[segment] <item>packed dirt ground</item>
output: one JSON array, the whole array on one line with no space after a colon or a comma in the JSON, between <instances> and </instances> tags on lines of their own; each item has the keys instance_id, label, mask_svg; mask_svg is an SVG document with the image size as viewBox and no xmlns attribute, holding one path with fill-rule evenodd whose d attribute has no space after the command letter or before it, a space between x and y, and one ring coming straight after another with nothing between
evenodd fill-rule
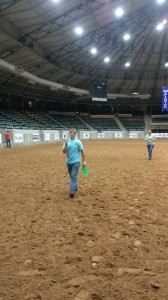
<instances>
[{"instance_id":1,"label":"packed dirt ground","mask_svg":"<svg viewBox=\"0 0 168 300\"><path fill-rule=\"evenodd\" d=\"M73 200L68 197L69 185L69 178L65 163L65 157L61 150L62 144L35 145L24 147L15 147L11 149L0 149L0 290L0 300L147 300L168 300L168 294L168 142L159 140L155 144L152 161L147 160L147 151L145 141L90 141L84 142L87 163L90 170L90 177L84 177L80 168L79 179L79 189Z\"/></svg>"}]
</instances>

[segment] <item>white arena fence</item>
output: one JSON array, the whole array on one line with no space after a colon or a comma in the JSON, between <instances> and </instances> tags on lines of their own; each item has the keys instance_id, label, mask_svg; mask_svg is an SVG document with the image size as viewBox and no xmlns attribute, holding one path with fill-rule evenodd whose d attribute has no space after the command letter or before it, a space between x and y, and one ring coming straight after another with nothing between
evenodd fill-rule
<instances>
[{"instance_id":1,"label":"white arena fence","mask_svg":"<svg viewBox=\"0 0 168 300\"><path fill-rule=\"evenodd\" d=\"M11 141L12 145L27 145L45 143L49 143L60 142L68 137L68 130L28 130L16 129L12 129L10 130L11 134ZM81 130L77 131L77 137L82 140L99 140L122 139L144 139L145 133L144 131L132 131L128 132L124 131L100 131L102 132L94 131L84 131ZM2 129L0 129L0 146L2 147L6 145L5 136L6 130ZM156 138L160 138L167 139L168 137L168 133L155 133Z\"/></svg>"}]
</instances>

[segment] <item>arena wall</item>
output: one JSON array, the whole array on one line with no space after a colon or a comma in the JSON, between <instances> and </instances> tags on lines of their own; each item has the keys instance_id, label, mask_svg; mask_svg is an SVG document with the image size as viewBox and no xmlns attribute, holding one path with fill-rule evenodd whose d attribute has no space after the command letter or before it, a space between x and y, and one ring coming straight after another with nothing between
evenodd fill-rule
<instances>
[{"instance_id":1,"label":"arena wall","mask_svg":"<svg viewBox=\"0 0 168 300\"><path fill-rule=\"evenodd\" d=\"M68 139L68 130L30 130L12 129L11 131L10 129L11 135L11 141L12 145L16 146L23 145L27 145L43 143L47 143L60 142L64 139ZM82 140L95 140L126 139L144 139L146 133L143 131L129 131L131 132L123 131L100 131L102 132L94 131L77 131L77 137ZM6 130L2 129L0 129L0 147L2 147L6 146L5 136ZM155 133L155 137L161 139L168 139L168 133Z\"/></svg>"},{"instance_id":2,"label":"arena wall","mask_svg":"<svg viewBox=\"0 0 168 300\"><path fill-rule=\"evenodd\" d=\"M12 129L11 131L10 129L11 135L11 143L16 146L19 145L28 145L42 143L48 143L59 142L68 137L68 130L30 130ZM144 137L144 132L134 131L127 133L129 132L123 131L100 131L102 132L94 131L77 131L77 137L82 140L87 140L120 139L143 139ZM0 143L1 147L5 146L5 134L6 130L2 129L0 129Z\"/></svg>"}]
</instances>

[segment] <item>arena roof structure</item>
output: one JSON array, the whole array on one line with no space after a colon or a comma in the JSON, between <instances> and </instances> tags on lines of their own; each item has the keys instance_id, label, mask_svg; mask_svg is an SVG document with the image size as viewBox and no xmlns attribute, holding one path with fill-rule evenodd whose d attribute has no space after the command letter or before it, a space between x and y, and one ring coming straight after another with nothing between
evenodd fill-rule
<instances>
[{"instance_id":1,"label":"arena roof structure","mask_svg":"<svg viewBox=\"0 0 168 300\"><path fill-rule=\"evenodd\" d=\"M138 101L151 99L157 103L161 98L161 90L163 85L168 85L168 1L160 0L0 0L0 88L1 92L46 99L62 99L87 100L91 98L91 88L93 80L108 81L108 100L115 99L138 99Z\"/></svg>"}]
</instances>

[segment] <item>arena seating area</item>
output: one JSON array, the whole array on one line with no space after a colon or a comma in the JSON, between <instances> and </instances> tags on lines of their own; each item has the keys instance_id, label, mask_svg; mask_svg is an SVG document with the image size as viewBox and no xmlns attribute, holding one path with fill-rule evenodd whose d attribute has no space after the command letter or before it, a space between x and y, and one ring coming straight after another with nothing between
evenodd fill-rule
<instances>
[{"instance_id":1,"label":"arena seating area","mask_svg":"<svg viewBox=\"0 0 168 300\"><path fill-rule=\"evenodd\" d=\"M116 130L114 131L118 130L122 130L121 129L113 118L107 118L93 117L95 118L89 117L83 117L83 118L87 124L88 123L94 130L112 130L110 131Z\"/></svg>"},{"instance_id":2,"label":"arena seating area","mask_svg":"<svg viewBox=\"0 0 168 300\"><path fill-rule=\"evenodd\" d=\"M142 116L130 116L128 117L119 117L120 120L123 125L126 129L126 130L131 131L131 130L134 131L134 130L137 131L144 131L145 127L144 117Z\"/></svg>"},{"instance_id":3,"label":"arena seating area","mask_svg":"<svg viewBox=\"0 0 168 300\"><path fill-rule=\"evenodd\" d=\"M158 117L152 116L152 123L168 123L168 117Z\"/></svg>"},{"instance_id":4,"label":"arena seating area","mask_svg":"<svg viewBox=\"0 0 168 300\"><path fill-rule=\"evenodd\" d=\"M153 132L168 132L168 117L166 115L160 116L159 115L157 116L153 115L151 118L151 128Z\"/></svg>"},{"instance_id":5,"label":"arena seating area","mask_svg":"<svg viewBox=\"0 0 168 300\"><path fill-rule=\"evenodd\" d=\"M114 118L114 116L87 116L79 115L75 113L43 112L35 112L31 110L26 110L18 111L12 108L0 107L0 128L6 128L10 129L14 128L19 129L47 129L51 130L53 129L66 130L73 127L79 130L116 131L123 130L124 127L128 131L144 131L145 125L144 116L118 116ZM117 117L123 126L121 129L120 125L116 121ZM164 121L168 122L168 118L165 118ZM158 118L156 118L158 122L162 121Z\"/></svg>"},{"instance_id":6,"label":"arena seating area","mask_svg":"<svg viewBox=\"0 0 168 300\"><path fill-rule=\"evenodd\" d=\"M57 120L55 120L46 113L42 113L26 111L26 112L23 113L34 122L38 124L39 128L44 129L67 129L67 127L62 124Z\"/></svg>"},{"instance_id":7,"label":"arena seating area","mask_svg":"<svg viewBox=\"0 0 168 300\"><path fill-rule=\"evenodd\" d=\"M50 116L52 117L52 119L58 122L67 128L72 128L72 127L77 129L78 130L90 130L90 127L80 118L75 114L70 115L56 114L52 113Z\"/></svg>"},{"instance_id":8,"label":"arena seating area","mask_svg":"<svg viewBox=\"0 0 168 300\"><path fill-rule=\"evenodd\" d=\"M0 107L0 128L4 128L13 129L11 128L20 129L68 129L64 125L55 120L52 119L48 114L29 111L25 110L20 112L13 109L8 108Z\"/></svg>"}]
</instances>

